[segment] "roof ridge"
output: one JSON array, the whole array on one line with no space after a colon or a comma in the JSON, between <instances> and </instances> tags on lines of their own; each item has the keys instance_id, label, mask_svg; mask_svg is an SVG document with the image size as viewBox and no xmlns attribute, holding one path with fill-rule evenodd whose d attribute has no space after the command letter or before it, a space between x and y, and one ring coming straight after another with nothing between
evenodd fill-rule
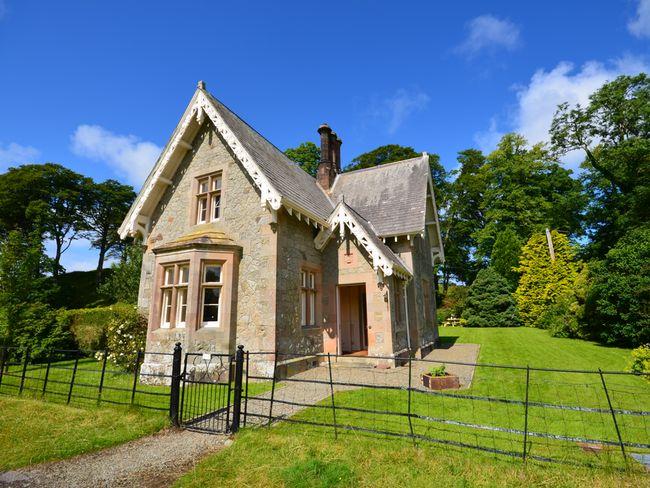
<instances>
[{"instance_id":1,"label":"roof ridge","mask_svg":"<svg viewBox=\"0 0 650 488\"><path fill-rule=\"evenodd\" d=\"M393 161L388 163L381 164L365 168L361 168L356 170L348 171L342 171L338 176L348 175L371 170L375 170L381 168L414 161L418 159L423 159L423 155L415 157L397 161Z\"/></svg>"}]
</instances>

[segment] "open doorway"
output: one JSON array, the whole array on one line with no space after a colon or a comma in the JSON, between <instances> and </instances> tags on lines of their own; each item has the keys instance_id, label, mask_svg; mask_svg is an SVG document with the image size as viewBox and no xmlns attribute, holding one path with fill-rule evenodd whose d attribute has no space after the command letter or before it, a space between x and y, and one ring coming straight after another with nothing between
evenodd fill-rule
<instances>
[{"instance_id":1,"label":"open doorway","mask_svg":"<svg viewBox=\"0 0 650 488\"><path fill-rule=\"evenodd\" d=\"M364 283L356 285L343 285L339 286L339 315L340 351L344 354L367 355L368 345L367 315L366 302L366 292Z\"/></svg>"}]
</instances>

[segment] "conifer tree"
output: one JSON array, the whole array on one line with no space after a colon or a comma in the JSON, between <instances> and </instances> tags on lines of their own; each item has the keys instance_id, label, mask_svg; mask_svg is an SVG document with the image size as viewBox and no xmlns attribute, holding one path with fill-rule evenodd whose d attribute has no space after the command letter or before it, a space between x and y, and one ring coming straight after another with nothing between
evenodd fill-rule
<instances>
[{"instance_id":1,"label":"conifer tree","mask_svg":"<svg viewBox=\"0 0 650 488\"><path fill-rule=\"evenodd\" d=\"M468 291L468 296L462 316L467 322L467 326L474 327L500 327L519 326L520 322L516 308L516 304L509 287L508 281L492 268L487 268L480 271Z\"/></svg>"}]
</instances>

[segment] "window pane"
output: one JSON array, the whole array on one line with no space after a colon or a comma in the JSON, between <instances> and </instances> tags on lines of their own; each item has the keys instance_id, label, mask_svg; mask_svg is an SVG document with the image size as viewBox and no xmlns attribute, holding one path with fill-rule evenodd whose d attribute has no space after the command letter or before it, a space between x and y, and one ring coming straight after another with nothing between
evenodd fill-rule
<instances>
[{"instance_id":1,"label":"window pane","mask_svg":"<svg viewBox=\"0 0 650 488\"><path fill-rule=\"evenodd\" d=\"M204 323L211 322L218 322L220 288L204 288L203 295L203 307L202 320Z\"/></svg>"},{"instance_id":2,"label":"window pane","mask_svg":"<svg viewBox=\"0 0 650 488\"><path fill-rule=\"evenodd\" d=\"M177 321L179 325L183 324L184 325L186 321L187 305L187 289L179 289L177 296L178 309L177 314Z\"/></svg>"},{"instance_id":3,"label":"window pane","mask_svg":"<svg viewBox=\"0 0 650 488\"><path fill-rule=\"evenodd\" d=\"M165 285L169 285L173 284L174 278L174 268L172 267L166 267L164 270L164 283Z\"/></svg>"},{"instance_id":4,"label":"window pane","mask_svg":"<svg viewBox=\"0 0 650 488\"><path fill-rule=\"evenodd\" d=\"M197 217L197 222L201 223L206 221L207 213L207 197L203 197L198 200Z\"/></svg>"},{"instance_id":5,"label":"window pane","mask_svg":"<svg viewBox=\"0 0 650 488\"><path fill-rule=\"evenodd\" d=\"M168 289L163 291L162 302L162 308L161 327L168 327L171 319L171 295L172 291Z\"/></svg>"},{"instance_id":6,"label":"window pane","mask_svg":"<svg viewBox=\"0 0 650 488\"><path fill-rule=\"evenodd\" d=\"M199 181L199 193L207 193L208 189L208 178Z\"/></svg>"},{"instance_id":7,"label":"window pane","mask_svg":"<svg viewBox=\"0 0 650 488\"><path fill-rule=\"evenodd\" d=\"M204 304L211 304L209 305L219 304L220 288L204 288Z\"/></svg>"},{"instance_id":8,"label":"window pane","mask_svg":"<svg viewBox=\"0 0 650 488\"><path fill-rule=\"evenodd\" d=\"M218 305L206 305L203 309L203 317L202 319L204 323L213 322L218 322Z\"/></svg>"},{"instance_id":9,"label":"window pane","mask_svg":"<svg viewBox=\"0 0 650 488\"><path fill-rule=\"evenodd\" d=\"M179 269L179 284L187 284L189 281L189 266L181 266Z\"/></svg>"},{"instance_id":10,"label":"window pane","mask_svg":"<svg viewBox=\"0 0 650 488\"><path fill-rule=\"evenodd\" d=\"M306 287L307 286L306 273L307 272L301 271L301 285L302 287Z\"/></svg>"},{"instance_id":11,"label":"window pane","mask_svg":"<svg viewBox=\"0 0 650 488\"><path fill-rule=\"evenodd\" d=\"M309 295L309 320L308 325L315 325L315 296L316 296L315 292L310 292Z\"/></svg>"},{"instance_id":12,"label":"window pane","mask_svg":"<svg viewBox=\"0 0 650 488\"><path fill-rule=\"evenodd\" d=\"M204 283L221 283L221 265L206 265L204 272Z\"/></svg>"},{"instance_id":13,"label":"window pane","mask_svg":"<svg viewBox=\"0 0 650 488\"><path fill-rule=\"evenodd\" d=\"M220 190L221 188L221 177L214 177L213 180L213 190Z\"/></svg>"},{"instance_id":14,"label":"window pane","mask_svg":"<svg viewBox=\"0 0 650 488\"><path fill-rule=\"evenodd\" d=\"M300 301L301 309L301 325L306 325L307 323L307 292L303 290L304 291L301 291Z\"/></svg>"},{"instance_id":15,"label":"window pane","mask_svg":"<svg viewBox=\"0 0 650 488\"><path fill-rule=\"evenodd\" d=\"M219 218L220 214L220 203L221 199L220 195L215 195L211 198L213 198L213 215L212 219L215 220Z\"/></svg>"},{"instance_id":16,"label":"window pane","mask_svg":"<svg viewBox=\"0 0 650 488\"><path fill-rule=\"evenodd\" d=\"M314 275L313 273L309 273L309 287L310 289L314 289L315 287L315 280Z\"/></svg>"}]
</instances>

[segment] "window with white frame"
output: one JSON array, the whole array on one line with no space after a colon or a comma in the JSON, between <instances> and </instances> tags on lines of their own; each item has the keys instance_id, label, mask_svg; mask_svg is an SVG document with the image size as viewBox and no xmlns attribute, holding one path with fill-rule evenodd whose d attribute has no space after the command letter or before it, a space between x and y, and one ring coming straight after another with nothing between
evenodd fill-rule
<instances>
[{"instance_id":1,"label":"window with white frame","mask_svg":"<svg viewBox=\"0 0 650 488\"><path fill-rule=\"evenodd\" d=\"M312 326L316 325L316 280L314 272L306 270L301 270L301 291L300 298L301 320L301 324L304 326Z\"/></svg>"},{"instance_id":2,"label":"window with white frame","mask_svg":"<svg viewBox=\"0 0 650 488\"><path fill-rule=\"evenodd\" d=\"M220 303L222 284L222 266L220 263L204 262L202 267L201 280L201 325L205 327L218 327L220 315Z\"/></svg>"},{"instance_id":3,"label":"window with white frame","mask_svg":"<svg viewBox=\"0 0 650 488\"><path fill-rule=\"evenodd\" d=\"M160 328L169 328L173 326L181 328L185 327L187 314L187 293L189 281L189 263L178 263L180 264L167 265L163 267L163 276L161 288L161 311Z\"/></svg>"},{"instance_id":4,"label":"window with white frame","mask_svg":"<svg viewBox=\"0 0 650 488\"><path fill-rule=\"evenodd\" d=\"M209 222L219 220L221 213L221 195L222 179L221 172L217 174L211 175L199 178L198 182L196 198L196 223L200 224Z\"/></svg>"}]
</instances>

